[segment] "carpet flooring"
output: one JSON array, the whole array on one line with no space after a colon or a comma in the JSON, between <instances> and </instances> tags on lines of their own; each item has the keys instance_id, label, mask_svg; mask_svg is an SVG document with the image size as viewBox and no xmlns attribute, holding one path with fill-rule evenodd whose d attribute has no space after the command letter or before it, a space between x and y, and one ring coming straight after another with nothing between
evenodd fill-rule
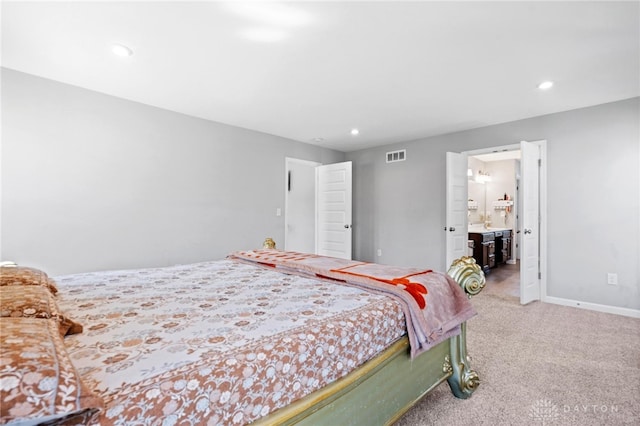
<instances>
[{"instance_id":1,"label":"carpet flooring","mask_svg":"<svg viewBox=\"0 0 640 426\"><path fill-rule=\"evenodd\" d=\"M498 268L488 275L486 289L472 300L479 314L468 322L468 350L472 358L472 367L479 373L481 384L470 399L462 400L454 397L446 383L441 384L396 422L394 426L436 425L640 425L640 319L538 302L523 306L519 304L519 278L516 265L506 265Z\"/></svg>"}]
</instances>

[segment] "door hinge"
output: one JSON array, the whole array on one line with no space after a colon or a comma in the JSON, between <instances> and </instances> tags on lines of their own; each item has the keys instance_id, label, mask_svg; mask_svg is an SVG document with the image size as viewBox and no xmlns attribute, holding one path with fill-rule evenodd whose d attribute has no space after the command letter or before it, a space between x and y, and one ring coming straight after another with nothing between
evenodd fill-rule
<instances>
[{"instance_id":1,"label":"door hinge","mask_svg":"<svg viewBox=\"0 0 640 426\"><path fill-rule=\"evenodd\" d=\"M538 166L541 167L541 159L538 159Z\"/></svg>"},{"instance_id":2,"label":"door hinge","mask_svg":"<svg viewBox=\"0 0 640 426\"><path fill-rule=\"evenodd\" d=\"M541 280L542 277L541 272L538 272L538 280Z\"/></svg>"}]
</instances>

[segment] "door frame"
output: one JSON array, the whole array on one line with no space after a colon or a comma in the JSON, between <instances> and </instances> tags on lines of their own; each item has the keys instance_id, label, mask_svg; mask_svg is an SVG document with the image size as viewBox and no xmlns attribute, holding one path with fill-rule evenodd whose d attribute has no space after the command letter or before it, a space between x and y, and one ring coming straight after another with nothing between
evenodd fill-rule
<instances>
[{"instance_id":1,"label":"door frame","mask_svg":"<svg viewBox=\"0 0 640 426\"><path fill-rule=\"evenodd\" d=\"M540 147L540 171L539 186L539 213L540 217L539 230L539 247L540 269L541 278L540 279L540 300L544 303L547 299L547 236L548 229L547 226L548 222L547 217L547 141L545 140L527 141ZM476 155L485 154L503 151L520 150L520 143L507 145L486 148L464 151L461 153L466 153L468 157Z\"/></svg>"}]
</instances>

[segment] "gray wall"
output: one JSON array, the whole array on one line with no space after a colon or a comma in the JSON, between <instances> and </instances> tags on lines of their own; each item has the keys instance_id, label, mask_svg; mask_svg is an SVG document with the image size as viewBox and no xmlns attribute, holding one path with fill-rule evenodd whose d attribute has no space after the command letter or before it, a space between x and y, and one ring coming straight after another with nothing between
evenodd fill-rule
<instances>
[{"instance_id":1,"label":"gray wall","mask_svg":"<svg viewBox=\"0 0 640 426\"><path fill-rule=\"evenodd\" d=\"M640 97L628 100L414 141L349 153L346 159L354 161L354 257L361 260L393 264L445 268L445 205L445 153L450 150L458 152L517 143L522 140L547 140L548 206L548 296L611 306L640 309L640 129ZM386 165L384 155L387 151L407 148L407 161ZM608 272L617 272L619 286L608 286L606 282ZM375 256L377 247L382 250L382 257Z\"/></svg>"},{"instance_id":2,"label":"gray wall","mask_svg":"<svg viewBox=\"0 0 640 426\"><path fill-rule=\"evenodd\" d=\"M284 217L276 217L276 208L284 208L285 156L331 164L343 160L345 154L273 136L191 117L2 68L2 224L0 240L2 257L44 269L53 275L94 270L165 265L222 258L232 250L259 247L267 235L284 244Z\"/></svg>"},{"instance_id":3,"label":"gray wall","mask_svg":"<svg viewBox=\"0 0 640 426\"><path fill-rule=\"evenodd\" d=\"M46 269L53 275L92 270L165 265L224 257L229 251L259 246L266 235L281 243L284 238L283 217L276 217L275 209L284 207L284 157L291 157L327 163L349 160L354 161L354 258L363 260L444 269L445 151L462 151L513 144L521 140L548 140L548 292L550 296L640 310L640 129L640 98L346 154L234 127L190 117L9 70L2 69L1 219L1 257ZM407 162L385 164L385 151L407 148ZM619 286L606 286L606 272L618 272Z\"/></svg>"}]
</instances>

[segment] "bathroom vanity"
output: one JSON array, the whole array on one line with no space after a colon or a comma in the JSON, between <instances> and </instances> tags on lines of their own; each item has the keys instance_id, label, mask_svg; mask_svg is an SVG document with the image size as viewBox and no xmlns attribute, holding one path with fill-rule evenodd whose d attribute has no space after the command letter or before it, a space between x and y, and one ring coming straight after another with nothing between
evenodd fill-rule
<instances>
[{"instance_id":1,"label":"bathroom vanity","mask_svg":"<svg viewBox=\"0 0 640 426\"><path fill-rule=\"evenodd\" d=\"M489 273L492 268L505 263L511 258L512 230L504 228L486 228L482 227L474 228L470 227L468 236L469 240L473 240L473 255L477 264L481 266L485 274Z\"/></svg>"}]
</instances>

